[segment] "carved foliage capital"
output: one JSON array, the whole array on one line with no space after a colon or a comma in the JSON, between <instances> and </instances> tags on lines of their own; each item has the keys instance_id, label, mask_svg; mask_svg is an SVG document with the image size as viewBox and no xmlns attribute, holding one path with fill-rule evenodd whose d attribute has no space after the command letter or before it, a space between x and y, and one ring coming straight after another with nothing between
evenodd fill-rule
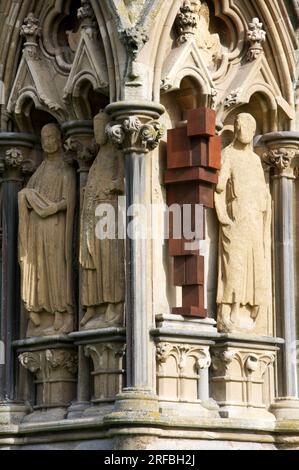
<instances>
[{"instance_id":1,"label":"carved foliage capital","mask_svg":"<svg viewBox=\"0 0 299 470\"><path fill-rule=\"evenodd\" d=\"M279 174L283 174L291 171L291 163L296 154L295 150L282 148L278 148L276 149L272 149L267 152L263 154L263 162L266 167L274 168Z\"/></svg>"},{"instance_id":2,"label":"carved foliage capital","mask_svg":"<svg viewBox=\"0 0 299 470\"><path fill-rule=\"evenodd\" d=\"M29 370L31 373L36 374L39 380L45 381L52 377L54 372L57 377L57 373L63 377L66 373L71 375L75 375L77 371L77 366L78 360L77 355L73 350L55 349L47 349L47 350L31 352L26 352L19 355L19 360L22 366Z\"/></svg>"},{"instance_id":3,"label":"carved foliage capital","mask_svg":"<svg viewBox=\"0 0 299 470\"><path fill-rule=\"evenodd\" d=\"M67 156L78 161L81 171L88 171L97 153L98 147L94 139L93 139L88 143L82 141L73 137L70 137L65 141L64 148L66 152Z\"/></svg>"},{"instance_id":4,"label":"carved foliage capital","mask_svg":"<svg viewBox=\"0 0 299 470\"><path fill-rule=\"evenodd\" d=\"M9 168L9 167L17 169L21 169L22 166L24 162L24 158L22 152L16 148L12 148L6 151L5 162L5 166Z\"/></svg>"},{"instance_id":5,"label":"carved foliage capital","mask_svg":"<svg viewBox=\"0 0 299 470\"><path fill-rule=\"evenodd\" d=\"M120 123L116 122L109 124L106 129L106 132L110 141L119 148L126 152L133 151L146 153L156 148L165 132L165 128L157 121L151 121L146 123L142 123L138 116L129 116Z\"/></svg>"},{"instance_id":6,"label":"carved foliage capital","mask_svg":"<svg viewBox=\"0 0 299 470\"><path fill-rule=\"evenodd\" d=\"M211 363L211 360L209 352L207 348L201 346L193 345L165 343L161 343L157 345L156 351L156 355L158 366L163 366L171 356L175 358L177 365L178 373L183 373L187 367L188 358L192 357L195 362L195 367L198 374L200 369L204 369L209 367Z\"/></svg>"},{"instance_id":7,"label":"carved foliage capital","mask_svg":"<svg viewBox=\"0 0 299 470\"><path fill-rule=\"evenodd\" d=\"M32 160L24 158L23 152L19 149L15 147L12 147L5 152L5 156L3 160L0 165L0 171L4 176L2 177L9 179L13 179L19 180L25 174L31 174L36 170L35 164Z\"/></svg>"}]
</instances>

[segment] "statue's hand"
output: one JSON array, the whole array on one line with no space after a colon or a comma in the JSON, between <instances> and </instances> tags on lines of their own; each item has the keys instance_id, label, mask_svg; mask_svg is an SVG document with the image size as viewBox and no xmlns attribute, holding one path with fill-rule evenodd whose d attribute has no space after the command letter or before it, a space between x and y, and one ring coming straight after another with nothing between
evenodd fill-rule
<instances>
[{"instance_id":1,"label":"statue's hand","mask_svg":"<svg viewBox=\"0 0 299 470\"><path fill-rule=\"evenodd\" d=\"M53 203L44 209L40 212L40 217L42 218L46 218L57 213L58 211L57 204Z\"/></svg>"}]
</instances>

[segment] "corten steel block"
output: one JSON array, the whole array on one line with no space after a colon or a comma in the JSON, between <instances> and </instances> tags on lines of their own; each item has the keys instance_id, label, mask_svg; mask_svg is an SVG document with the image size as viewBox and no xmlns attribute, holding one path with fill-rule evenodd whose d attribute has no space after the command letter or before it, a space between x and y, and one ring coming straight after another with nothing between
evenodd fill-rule
<instances>
[{"instance_id":1,"label":"corten steel block","mask_svg":"<svg viewBox=\"0 0 299 470\"><path fill-rule=\"evenodd\" d=\"M186 207L178 204L177 207L173 207L174 210L169 210L168 216L169 234L169 238L178 238L183 239L184 237L188 240L193 240L195 235L198 240L205 240L205 211L203 205L191 205ZM169 209L173 209L170 206Z\"/></svg>"},{"instance_id":2,"label":"corten steel block","mask_svg":"<svg viewBox=\"0 0 299 470\"><path fill-rule=\"evenodd\" d=\"M192 165L192 158L191 141L187 134L187 127L182 127L174 129L168 130L167 147L167 168L170 169L174 168L191 167Z\"/></svg>"},{"instance_id":3,"label":"corten steel block","mask_svg":"<svg viewBox=\"0 0 299 470\"><path fill-rule=\"evenodd\" d=\"M212 137L209 139L208 152L208 167L213 169L220 170L221 166L221 137L219 136L214 136L216 137Z\"/></svg>"},{"instance_id":4,"label":"corten steel block","mask_svg":"<svg viewBox=\"0 0 299 470\"><path fill-rule=\"evenodd\" d=\"M191 256L187 256L186 259L185 269L186 271L186 285L204 285L204 257L199 255L193 256L195 255Z\"/></svg>"},{"instance_id":5,"label":"corten steel block","mask_svg":"<svg viewBox=\"0 0 299 470\"><path fill-rule=\"evenodd\" d=\"M204 182L188 182L190 183L185 183L173 185L168 186L166 195L167 205L178 204L182 205L185 204L201 204L208 208L214 208L214 185L209 184Z\"/></svg>"},{"instance_id":6,"label":"corten steel block","mask_svg":"<svg viewBox=\"0 0 299 470\"><path fill-rule=\"evenodd\" d=\"M176 308L172 308L172 314L177 315L185 316L186 317L205 318L207 317L207 311L205 308L201 307L174 307Z\"/></svg>"},{"instance_id":7,"label":"corten steel block","mask_svg":"<svg viewBox=\"0 0 299 470\"><path fill-rule=\"evenodd\" d=\"M197 181L198 182L205 182L210 183L216 185L218 182L218 175L216 171L212 169L207 168L195 167L187 168L174 169L166 170L165 175L164 181L165 185L187 182Z\"/></svg>"},{"instance_id":8,"label":"corten steel block","mask_svg":"<svg viewBox=\"0 0 299 470\"><path fill-rule=\"evenodd\" d=\"M190 243L192 243L192 241L184 239L177 239L169 238L168 243L168 250L169 256L174 257L181 257L189 255L198 255L199 253L199 248L193 249L189 248Z\"/></svg>"},{"instance_id":9,"label":"corten steel block","mask_svg":"<svg viewBox=\"0 0 299 470\"><path fill-rule=\"evenodd\" d=\"M203 136L215 136L216 120L216 112L209 108L197 108L199 109L189 110L187 114L187 126L188 136L190 137L202 135Z\"/></svg>"},{"instance_id":10,"label":"corten steel block","mask_svg":"<svg viewBox=\"0 0 299 470\"><path fill-rule=\"evenodd\" d=\"M209 143L209 139L205 137L199 136L201 137L194 137L190 138L191 143L192 163L193 166L208 167L208 159Z\"/></svg>"},{"instance_id":11,"label":"corten steel block","mask_svg":"<svg viewBox=\"0 0 299 470\"><path fill-rule=\"evenodd\" d=\"M202 285L188 285L182 287L182 291L183 307L197 307L204 308L204 286Z\"/></svg>"},{"instance_id":12,"label":"corten steel block","mask_svg":"<svg viewBox=\"0 0 299 470\"><path fill-rule=\"evenodd\" d=\"M174 258L174 280L173 284L176 286L193 285L204 285L204 257L197 255L192 255L190 256L182 256Z\"/></svg>"}]
</instances>

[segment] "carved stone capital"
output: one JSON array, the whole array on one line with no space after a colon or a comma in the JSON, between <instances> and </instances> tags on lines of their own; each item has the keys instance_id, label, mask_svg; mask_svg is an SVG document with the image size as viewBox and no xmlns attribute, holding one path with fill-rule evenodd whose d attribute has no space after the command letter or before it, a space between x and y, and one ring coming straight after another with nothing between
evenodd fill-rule
<instances>
[{"instance_id":1,"label":"carved stone capital","mask_svg":"<svg viewBox=\"0 0 299 470\"><path fill-rule=\"evenodd\" d=\"M64 407L68 406L75 396L76 392L76 381L77 365L78 361L77 354L73 349L46 349L45 350L25 352L19 355L19 360L22 366L30 371L35 376L36 392L36 408L60 407Z\"/></svg>"},{"instance_id":2,"label":"carved stone capital","mask_svg":"<svg viewBox=\"0 0 299 470\"><path fill-rule=\"evenodd\" d=\"M258 58L258 56L262 53L263 49L262 45L266 40L266 33L263 29L263 25L258 18L253 18L251 23L249 23L249 29L246 36L248 42L250 46L247 56L247 61L252 61Z\"/></svg>"},{"instance_id":3,"label":"carved stone capital","mask_svg":"<svg viewBox=\"0 0 299 470\"><path fill-rule=\"evenodd\" d=\"M35 163L31 159L25 158L23 153L19 148L13 147L5 151L5 156L4 160L0 163L0 173L2 173L4 179L11 180L18 180L16 181L22 180L22 176L27 174L31 174L35 171L36 167Z\"/></svg>"},{"instance_id":4,"label":"carved stone capital","mask_svg":"<svg viewBox=\"0 0 299 470\"><path fill-rule=\"evenodd\" d=\"M149 38L146 31L143 27L136 26L134 27L125 29L120 31L120 37L126 48L129 56L134 60L136 59L143 46L148 42Z\"/></svg>"},{"instance_id":5,"label":"carved stone capital","mask_svg":"<svg viewBox=\"0 0 299 470\"><path fill-rule=\"evenodd\" d=\"M175 359L177 366L177 374L184 373L190 366L188 359L192 357L194 360L194 365L197 373L202 369L208 368L211 364L211 358L209 353L208 348L202 346L181 344L165 343L161 343L157 345L156 351L157 365L163 367L163 363L165 365L171 356ZM192 372L190 369L190 373Z\"/></svg>"},{"instance_id":6,"label":"carved stone capital","mask_svg":"<svg viewBox=\"0 0 299 470\"><path fill-rule=\"evenodd\" d=\"M195 31L197 26L196 16L194 12L194 8L190 0L184 0L184 1L176 18L176 25L179 35L177 42L179 45L185 43L191 37L195 35ZM200 3L202 2L197 2Z\"/></svg>"},{"instance_id":7,"label":"carved stone capital","mask_svg":"<svg viewBox=\"0 0 299 470\"><path fill-rule=\"evenodd\" d=\"M288 177L294 176L294 172L291 166L292 161L296 154L295 150L283 148L278 148L276 149L272 149L267 152L263 154L263 160L264 166L270 168L274 168L277 174L281 176L290 176Z\"/></svg>"},{"instance_id":8,"label":"carved stone capital","mask_svg":"<svg viewBox=\"0 0 299 470\"><path fill-rule=\"evenodd\" d=\"M68 157L72 159L77 160L79 164L79 172L88 172L95 157L97 153L98 147L94 139L89 142L84 142L74 137L69 137L64 144L64 148Z\"/></svg>"},{"instance_id":9,"label":"carved stone capital","mask_svg":"<svg viewBox=\"0 0 299 470\"><path fill-rule=\"evenodd\" d=\"M12 148L6 151L5 162L5 166L9 168L15 168L21 169L24 162L24 158L22 152L16 148Z\"/></svg>"},{"instance_id":10,"label":"carved stone capital","mask_svg":"<svg viewBox=\"0 0 299 470\"><path fill-rule=\"evenodd\" d=\"M160 140L164 134L165 130L164 126L159 123L159 121L153 120L145 123L137 116L132 115L125 118L120 122L113 122L108 125L106 129L106 132L111 142L126 153L131 152L147 153L155 149L158 145Z\"/></svg>"}]
</instances>

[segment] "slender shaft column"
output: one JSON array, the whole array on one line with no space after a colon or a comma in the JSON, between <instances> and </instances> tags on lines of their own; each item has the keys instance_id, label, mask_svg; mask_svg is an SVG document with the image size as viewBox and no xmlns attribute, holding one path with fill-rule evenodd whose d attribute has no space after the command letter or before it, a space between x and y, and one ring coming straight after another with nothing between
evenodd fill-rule
<instances>
[{"instance_id":1,"label":"slender shaft column","mask_svg":"<svg viewBox=\"0 0 299 470\"><path fill-rule=\"evenodd\" d=\"M61 126L66 138L65 148L68 156L78 162L78 168L80 193L78 196L78 204L77 225L79 234L80 221L83 205L83 201L84 189L86 185L89 171L97 152L97 146L94 139L93 121L79 121L70 121L66 122ZM68 417L70 418L80 414L90 399L90 377L89 362L84 353L84 346L78 346L78 378L77 401L70 407ZM83 315L82 307L80 302L81 296L81 271L79 267L78 278L78 323L82 319Z\"/></svg>"},{"instance_id":2,"label":"slender shaft column","mask_svg":"<svg viewBox=\"0 0 299 470\"><path fill-rule=\"evenodd\" d=\"M13 347L13 341L19 338L20 330L20 279L18 261L18 193L22 187L24 171L28 162L28 156L34 145L35 141L34 136L25 134L5 133L0 133L0 150L2 181L1 209L2 213L2 277L0 331L0 339L4 347L5 356L3 365L0 365L0 422L12 423L16 422L25 414L26 410L22 405L17 403L16 376L15 361Z\"/></svg>"},{"instance_id":3,"label":"slender shaft column","mask_svg":"<svg viewBox=\"0 0 299 470\"><path fill-rule=\"evenodd\" d=\"M280 363L281 373L280 396L273 405L272 410L278 419L298 419L299 413L298 376L296 352L296 328L295 277L294 208L294 159L299 148L299 133L288 132L266 134L263 139L269 149L265 157L265 162L274 168L273 175L274 221L275 271L275 285L277 326L278 334L285 339L281 364Z\"/></svg>"},{"instance_id":4,"label":"slender shaft column","mask_svg":"<svg viewBox=\"0 0 299 470\"><path fill-rule=\"evenodd\" d=\"M115 121L110 124L107 129L108 136L112 142L122 149L125 159L126 197L126 207L127 211L126 220L127 235L126 242L126 329L127 333L126 364L126 374L127 380L125 393L118 397L116 408L124 411L130 409L136 413L146 413L146 411L158 411L158 404L151 380L152 373L151 368L149 328L150 330L150 316L148 311L147 282L149 270L149 258L146 238L142 233L140 210L146 210L149 201L147 196L148 186L147 163L148 153L156 147L164 132L163 128L156 119L164 112L163 106L150 103L134 103L120 102L108 106L106 110ZM133 406L131 400L135 400Z\"/></svg>"}]
</instances>

